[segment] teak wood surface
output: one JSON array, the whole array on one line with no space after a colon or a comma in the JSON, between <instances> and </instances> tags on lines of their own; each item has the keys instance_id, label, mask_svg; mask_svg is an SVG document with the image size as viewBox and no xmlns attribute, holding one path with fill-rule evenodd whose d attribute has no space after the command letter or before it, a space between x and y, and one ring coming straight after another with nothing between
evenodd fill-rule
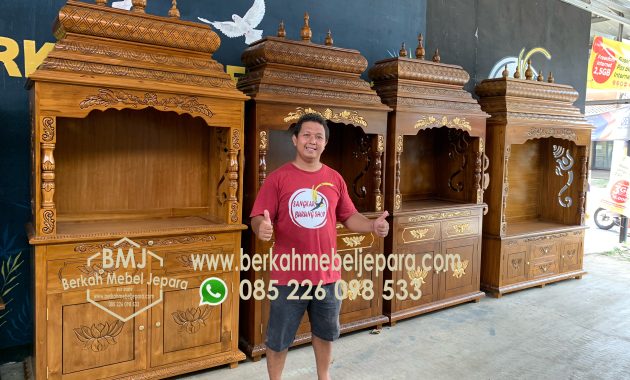
<instances>
[{"instance_id":1,"label":"teak wood surface","mask_svg":"<svg viewBox=\"0 0 630 380\"><path fill-rule=\"evenodd\" d=\"M211 56L221 43L218 35L205 25L145 14L140 1L132 11L116 10L104 4L91 4L70 0L60 11L54 27L56 46L29 80L32 127L32 200L33 222L29 229L30 243L34 245L35 332L34 337L35 375L37 379L132 378L163 378L224 364L234 366L246 357L238 349L238 290L219 307L199 306L199 285L210 273L223 279L231 289L240 282L236 268L194 271L189 254L230 255L238 262L240 253L242 194L244 101L248 98L237 90L231 79ZM188 289L141 284L130 288L144 299L134 304L118 306L122 316L140 312L130 319L120 319L89 302L86 294L104 296L97 303L105 308L117 291L130 286L117 286L107 283L64 289L62 281L85 277L89 279L126 273L141 276L160 275L188 283ZM87 260L107 248L112 250L123 236L163 258L163 265L154 260L142 268L106 268ZM162 300L147 311L148 300Z\"/></svg>"}]
</instances>

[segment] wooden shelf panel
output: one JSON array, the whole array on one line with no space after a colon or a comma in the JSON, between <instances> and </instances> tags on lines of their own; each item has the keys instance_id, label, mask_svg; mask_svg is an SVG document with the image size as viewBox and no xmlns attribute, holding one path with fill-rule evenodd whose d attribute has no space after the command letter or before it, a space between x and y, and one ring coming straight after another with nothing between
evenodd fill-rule
<instances>
[{"instance_id":1,"label":"wooden shelf panel","mask_svg":"<svg viewBox=\"0 0 630 380\"><path fill-rule=\"evenodd\" d=\"M247 229L245 225L239 224L227 224L218 222L209 215L202 216L185 216L162 218L146 218L130 220L65 221L57 222L57 232L56 236L34 238L30 239L30 244L45 244L73 241L84 241L128 237L150 236L149 237L165 236L178 234L215 233Z\"/></svg>"},{"instance_id":2,"label":"wooden shelf panel","mask_svg":"<svg viewBox=\"0 0 630 380\"><path fill-rule=\"evenodd\" d=\"M404 212L424 210L439 209L458 209L465 206L478 206L477 204L462 202L438 199L424 199L420 200L415 200L403 201L401 205L399 212Z\"/></svg>"},{"instance_id":3,"label":"wooden shelf panel","mask_svg":"<svg viewBox=\"0 0 630 380\"><path fill-rule=\"evenodd\" d=\"M525 235L529 235L533 233L540 233L555 232L567 230L573 230L582 228L586 228L584 226L576 225L568 225L550 221L532 220L523 221L508 223L506 236L511 237Z\"/></svg>"}]
</instances>

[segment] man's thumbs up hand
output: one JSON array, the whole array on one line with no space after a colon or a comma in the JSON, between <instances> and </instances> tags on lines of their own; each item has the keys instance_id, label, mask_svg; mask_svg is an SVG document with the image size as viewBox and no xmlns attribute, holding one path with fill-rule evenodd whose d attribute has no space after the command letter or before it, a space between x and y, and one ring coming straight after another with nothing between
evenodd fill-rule
<instances>
[{"instance_id":1,"label":"man's thumbs up hand","mask_svg":"<svg viewBox=\"0 0 630 380\"><path fill-rule=\"evenodd\" d=\"M264 241L269 241L273 234L273 228L269 212L265 208L263 215L264 218L260 224L258 230L257 234L258 238Z\"/></svg>"},{"instance_id":2,"label":"man's thumbs up hand","mask_svg":"<svg viewBox=\"0 0 630 380\"><path fill-rule=\"evenodd\" d=\"M386 219L389 214L388 211L384 211L382 215L377 218L373 223L373 230L379 237L383 237L387 236L389 229L389 224Z\"/></svg>"}]
</instances>

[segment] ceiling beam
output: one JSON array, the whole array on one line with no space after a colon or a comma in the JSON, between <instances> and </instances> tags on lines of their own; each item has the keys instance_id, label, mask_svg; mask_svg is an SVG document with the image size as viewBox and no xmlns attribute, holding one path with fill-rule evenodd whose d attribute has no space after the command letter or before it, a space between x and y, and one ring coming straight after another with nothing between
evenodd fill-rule
<instances>
[{"instance_id":1,"label":"ceiling beam","mask_svg":"<svg viewBox=\"0 0 630 380\"><path fill-rule=\"evenodd\" d=\"M560 0L566 3L573 5L579 8L592 13L593 14L613 20L629 27L630 27L630 19L619 15L607 8L596 3L594 4L588 4L580 0Z\"/></svg>"}]
</instances>

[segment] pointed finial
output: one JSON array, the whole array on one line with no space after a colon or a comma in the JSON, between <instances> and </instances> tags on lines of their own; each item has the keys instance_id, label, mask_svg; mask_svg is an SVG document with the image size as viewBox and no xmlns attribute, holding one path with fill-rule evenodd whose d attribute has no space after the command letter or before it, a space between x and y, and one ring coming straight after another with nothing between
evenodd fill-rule
<instances>
[{"instance_id":1,"label":"pointed finial","mask_svg":"<svg viewBox=\"0 0 630 380\"><path fill-rule=\"evenodd\" d=\"M329 29L325 38L325 45L330 46L334 45L333 44L333 40L331 30Z\"/></svg>"},{"instance_id":2,"label":"pointed finial","mask_svg":"<svg viewBox=\"0 0 630 380\"><path fill-rule=\"evenodd\" d=\"M516 69L513 76L516 79L520 79L521 76L520 71L520 60L517 61Z\"/></svg>"},{"instance_id":3,"label":"pointed finial","mask_svg":"<svg viewBox=\"0 0 630 380\"><path fill-rule=\"evenodd\" d=\"M415 52L415 55L417 59L424 59L425 57L425 50L423 44L423 37L421 33L418 36L418 45Z\"/></svg>"},{"instance_id":4,"label":"pointed finial","mask_svg":"<svg viewBox=\"0 0 630 380\"><path fill-rule=\"evenodd\" d=\"M146 3L147 5L147 0L132 0L132 4L133 6L131 10L134 12L141 13L145 13Z\"/></svg>"},{"instance_id":5,"label":"pointed finial","mask_svg":"<svg viewBox=\"0 0 630 380\"><path fill-rule=\"evenodd\" d=\"M301 30L301 39L304 41L308 41L310 42L312 37L312 33L311 29L309 25L309 18L310 18L307 12L305 12L304 17L304 25Z\"/></svg>"},{"instance_id":6,"label":"pointed finial","mask_svg":"<svg viewBox=\"0 0 630 380\"><path fill-rule=\"evenodd\" d=\"M399 56L402 57L407 57L407 53L405 43L403 42L399 51Z\"/></svg>"},{"instance_id":7,"label":"pointed finial","mask_svg":"<svg viewBox=\"0 0 630 380\"><path fill-rule=\"evenodd\" d=\"M525 72L525 76L527 80L529 80L533 79L533 71L531 67L531 59L529 59L527 63L527 68Z\"/></svg>"},{"instance_id":8,"label":"pointed finial","mask_svg":"<svg viewBox=\"0 0 630 380\"><path fill-rule=\"evenodd\" d=\"M107 4L107 0L95 0L96 5L105 6Z\"/></svg>"},{"instance_id":9,"label":"pointed finial","mask_svg":"<svg viewBox=\"0 0 630 380\"><path fill-rule=\"evenodd\" d=\"M179 19L180 17L180 13L178 9L177 8L177 0L172 0L172 6L168 13L168 15L169 17Z\"/></svg>"},{"instance_id":10,"label":"pointed finial","mask_svg":"<svg viewBox=\"0 0 630 380\"><path fill-rule=\"evenodd\" d=\"M277 33L277 37L281 38L285 38L286 36L285 26L283 20L282 20L279 25Z\"/></svg>"},{"instance_id":11,"label":"pointed finial","mask_svg":"<svg viewBox=\"0 0 630 380\"><path fill-rule=\"evenodd\" d=\"M548 83L554 83L555 80L551 71L550 70L547 80Z\"/></svg>"},{"instance_id":12,"label":"pointed finial","mask_svg":"<svg viewBox=\"0 0 630 380\"><path fill-rule=\"evenodd\" d=\"M439 50L437 47L436 49L432 59L433 61L434 62L435 62L439 63L441 59L439 54Z\"/></svg>"},{"instance_id":13,"label":"pointed finial","mask_svg":"<svg viewBox=\"0 0 630 380\"><path fill-rule=\"evenodd\" d=\"M505 64L504 69L502 72L502 76L503 78L507 78L509 76L509 72L507 66L507 64Z\"/></svg>"},{"instance_id":14,"label":"pointed finial","mask_svg":"<svg viewBox=\"0 0 630 380\"><path fill-rule=\"evenodd\" d=\"M537 81L541 82L544 81L544 76L542 72L542 70L541 70L538 75L537 77Z\"/></svg>"}]
</instances>

